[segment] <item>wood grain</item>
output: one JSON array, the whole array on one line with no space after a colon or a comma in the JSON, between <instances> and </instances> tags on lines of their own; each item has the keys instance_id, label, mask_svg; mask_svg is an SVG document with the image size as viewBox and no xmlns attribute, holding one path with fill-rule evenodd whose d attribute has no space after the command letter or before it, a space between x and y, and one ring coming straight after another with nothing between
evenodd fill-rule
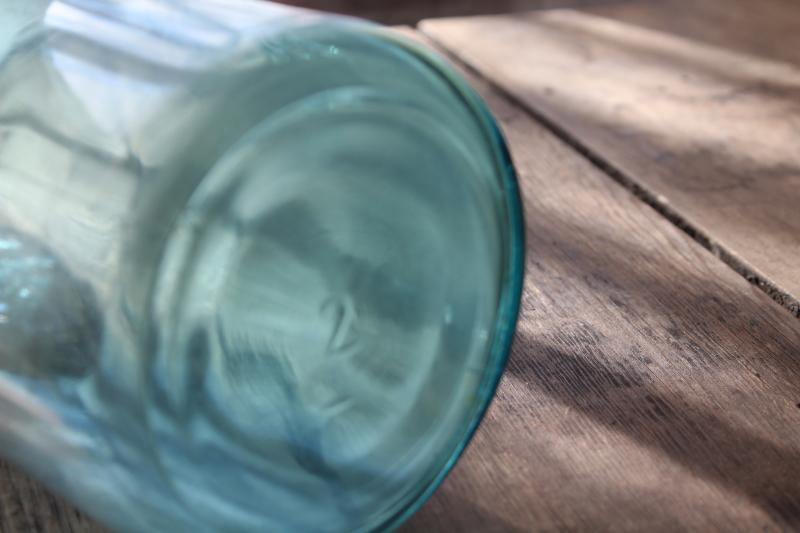
<instances>
[{"instance_id":1,"label":"wood grain","mask_svg":"<svg viewBox=\"0 0 800 533\"><path fill-rule=\"evenodd\" d=\"M533 110L600 164L611 168L615 176L642 191L644 197L689 230L741 273L757 281L794 313L800 315L800 237L800 70L794 66L718 49L680 38L569 10L522 16L504 16L424 21L421 29Z\"/></svg>"},{"instance_id":2,"label":"wood grain","mask_svg":"<svg viewBox=\"0 0 800 533\"><path fill-rule=\"evenodd\" d=\"M628 191L609 178L525 113L472 77L506 130L524 196L528 253L526 283L517 335L507 370L496 399L470 447L443 485L404 528L403 532L624 531L793 531L800 525L800 322ZM519 56L533 53L534 45L513 31L504 36L517 40ZM453 26L428 24L426 30L441 36ZM478 47L487 43L478 36L498 29L490 24L474 35Z\"/></svg>"},{"instance_id":3,"label":"wood grain","mask_svg":"<svg viewBox=\"0 0 800 533\"><path fill-rule=\"evenodd\" d=\"M795 0L688 0L638 0L625 2L614 2L596 6L590 6L581 10L632 24L679 35L720 47L800 65L800 4Z\"/></svg>"},{"instance_id":4,"label":"wood grain","mask_svg":"<svg viewBox=\"0 0 800 533\"><path fill-rule=\"evenodd\" d=\"M5 533L107 533L107 530L90 519L59 498L53 495L40 484L8 464L0 462L0 532Z\"/></svg>"}]
</instances>

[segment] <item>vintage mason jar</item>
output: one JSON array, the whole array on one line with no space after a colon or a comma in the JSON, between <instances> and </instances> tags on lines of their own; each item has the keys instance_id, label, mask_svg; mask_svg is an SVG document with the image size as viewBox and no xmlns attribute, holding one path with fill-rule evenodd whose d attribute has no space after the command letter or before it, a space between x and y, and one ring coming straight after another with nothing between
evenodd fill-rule
<instances>
[{"instance_id":1,"label":"vintage mason jar","mask_svg":"<svg viewBox=\"0 0 800 533\"><path fill-rule=\"evenodd\" d=\"M0 0L0 451L104 523L120 531L369 531L391 528L412 513L444 477L473 433L501 375L516 319L522 272L521 213L514 173L498 128L478 96L440 60L390 31L361 21L244 0Z\"/></svg>"}]
</instances>

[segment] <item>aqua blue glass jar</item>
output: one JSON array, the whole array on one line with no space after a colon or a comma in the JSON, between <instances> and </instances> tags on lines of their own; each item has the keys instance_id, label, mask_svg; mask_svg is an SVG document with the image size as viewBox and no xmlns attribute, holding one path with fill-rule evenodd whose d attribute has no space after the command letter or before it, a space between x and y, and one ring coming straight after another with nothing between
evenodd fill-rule
<instances>
[{"instance_id":1,"label":"aqua blue glass jar","mask_svg":"<svg viewBox=\"0 0 800 533\"><path fill-rule=\"evenodd\" d=\"M462 79L425 49L375 25L257 2L210 0L59 0L51 3L1 0L8 16L0 26L0 411L2 453L109 526L121 531L371 531L392 528L412 513L442 480L475 430L501 375L516 320L523 268L521 209L515 177L501 134L484 104Z\"/></svg>"}]
</instances>

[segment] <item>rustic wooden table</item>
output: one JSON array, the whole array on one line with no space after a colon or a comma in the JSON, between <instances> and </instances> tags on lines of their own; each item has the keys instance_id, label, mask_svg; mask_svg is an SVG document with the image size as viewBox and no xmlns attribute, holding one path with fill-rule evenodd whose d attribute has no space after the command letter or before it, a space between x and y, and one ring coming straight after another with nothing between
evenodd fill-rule
<instances>
[{"instance_id":1,"label":"rustic wooden table","mask_svg":"<svg viewBox=\"0 0 800 533\"><path fill-rule=\"evenodd\" d=\"M582 11L556 10L511 15L423 21L416 36L449 55L485 97L504 127L520 179L527 223L527 276L516 342L497 397L468 451L439 490L404 527L403 532L583 530L652 530L790 531L800 529L800 246L800 5L794 0L644 1L598 6ZM0 532L58 532L103 530L8 466L0 470Z\"/></svg>"}]
</instances>

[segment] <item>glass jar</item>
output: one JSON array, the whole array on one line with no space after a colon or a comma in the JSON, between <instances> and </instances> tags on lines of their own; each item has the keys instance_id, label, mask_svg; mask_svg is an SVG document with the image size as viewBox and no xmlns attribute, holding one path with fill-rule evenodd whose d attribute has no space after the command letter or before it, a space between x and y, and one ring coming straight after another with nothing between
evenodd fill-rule
<instances>
[{"instance_id":1,"label":"glass jar","mask_svg":"<svg viewBox=\"0 0 800 533\"><path fill-rule=\"evenodd\" d=\"M0 41L0 414L2 453L104 523L121 531L369 531L389 528L411 514L442 480L477 426L502 372L517 316L523 256L521 212L514 173L501 134L483 103L461 78L423 48L373 24L264 3L229 0L0 0L5 14Z\"/></svg>"}]
</instances>

